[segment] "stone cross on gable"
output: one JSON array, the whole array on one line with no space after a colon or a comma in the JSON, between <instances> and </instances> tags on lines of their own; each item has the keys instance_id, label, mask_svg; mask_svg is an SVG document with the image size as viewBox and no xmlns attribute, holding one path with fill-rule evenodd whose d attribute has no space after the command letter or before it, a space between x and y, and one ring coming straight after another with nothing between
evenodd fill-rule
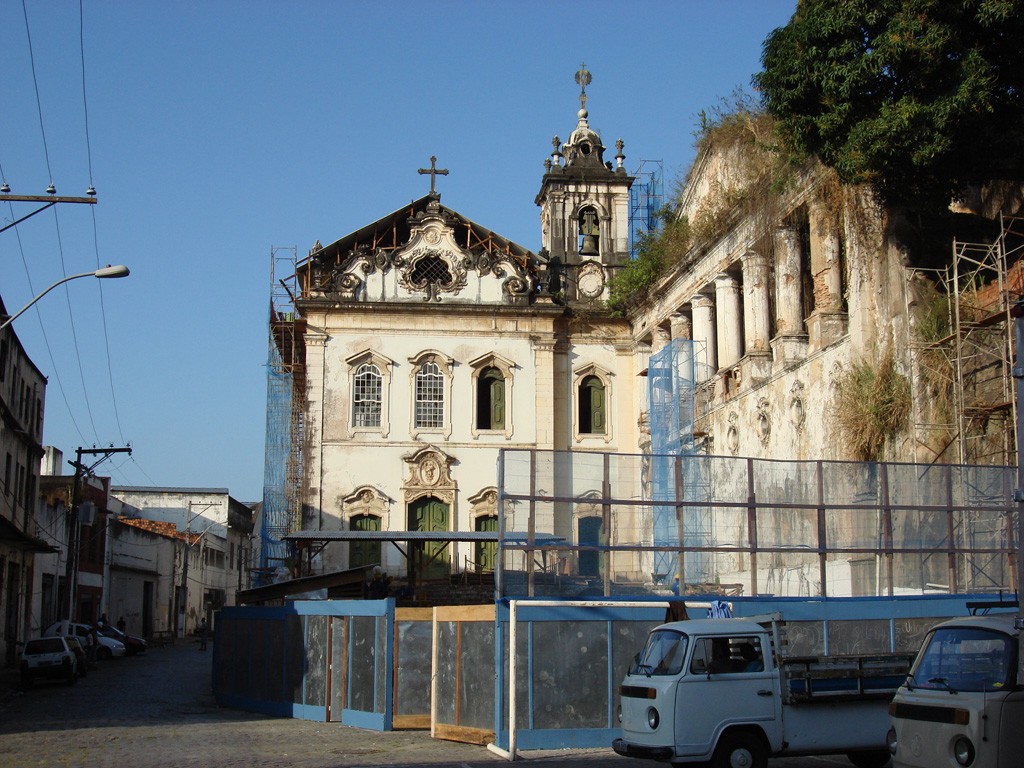
<instances>
[{"instance_id":1,"label":"stone cross on gable","mask_svg":"<svg viewBox=\"0 0 1024 768\"><path fill-rule=\"evenodd\" d=\"M423 168L418 169L418 174L429 174L431 177L431 186L430 193L435 195L435 180L437 175L448 175L448 169L436 169L436 156L430 156L431 167L429 169Z\"/></svg>"}]
</instances>

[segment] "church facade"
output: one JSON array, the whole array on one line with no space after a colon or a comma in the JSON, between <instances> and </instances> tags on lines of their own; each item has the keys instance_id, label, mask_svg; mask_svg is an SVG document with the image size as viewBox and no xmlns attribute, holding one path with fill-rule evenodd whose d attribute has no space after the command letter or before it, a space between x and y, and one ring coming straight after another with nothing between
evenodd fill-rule
<instances>
[{"instance_id":1,"label":"church facade","mask_svg":"<svg viewBox=\"0 0 1024 768\"><path fill-rule=\"evenodd\" d=\"M629 338L629 325L622 319L579 322L567 313L566 302L581 296L594 301L607 297L610 272L628 258L628 193L632 180L624 170L621 140L614 168L597 133L589 128L584 81L576 126L564 144L556 138L537 199L541 212L543 249L536 254L442 204L433 184L439 171L431 160L431 193L328 245L314 247L298 271L305 371L302 500L302 527L307 530L488 531L497 529L497 459L501 447L636 452L638 443L637 412L642 405L635 382L646 361ZM404 573L405 557L391 546L362 541L332 544L323 551L315 570L328 571L383 561L390 573ZM492 568L493 544L427 544L432 573Z\"/></svg>"},{"instance_id":2,"label":"church facade","mask_svg":"<svg viewBox=\"0 0 1024 768\"><path fill-rule=\"evenodd\" d=\"M666 347L684 345L695 362L692 378L692 451L723 457L813 462L850 460L997 464L1012 433L996 410L987 411L983 426L970 432L991 454L960 449L946 394L958 392L949 367L929 372L935 346L921 331L930 307L946 300L908 257L898 220L880 207L866 190L842 188L820 166L806 165L785 191L767 196L773 171L733 144L703 147L684 185L675 215L701 233L623 313L608 311L609 280L629 263L629 177L620 139L613 155L589 124L586 69L576 74L581 90L576 125L565 142L555 136L535 201L540 210L541 247L536 254L442 204L435 187L436 161L431 158L431 192L323 247L319 241L297 268L295 357L303 362L293 394L301 410L301 475L292 526L306 531L467 532L497 530L500 449L645 455L661 450L653 436L648 372ZM603 531L600 482L591 490L572 489L573 502L546 507L537 528L572 545L633 540L645 530L640 508L631 506L627 532ZM886 403L896 427L858 448L841 414L861 404L847 383L860 371L884 372L897 394ZM370 536L322 546L300 572L304 575L382 563L392 576L406 573L406 553ZM423 543L428 577L494 568L495 545L467 541ZM581 552L557 566L567 575L603 576L641 584L664 572L638 553L617 552L592 573ZM769 539L786 544L816 542L823 533L816 518L798 509L778 513ZM706 544L755 550L757 539L747 540L747 509L718 512ZM742 557L724 553L704 580L727 579L749 594L767 589ZM826 535L830 541L872 541L879 526L836 514ZM795 467L793 477L775 479L784 498L800 507L811 487ZM801 593L780 582L768 586L778 594L816 594L817 564L798 567ZM977 297L977 316L1005 314L1006 293ZM870 578L858 586L851 576L849 594L872 593ZM998 404L1003 392L978 393ZM961 331L947 326L945 345Z\"/></svg>"}]
</instances>

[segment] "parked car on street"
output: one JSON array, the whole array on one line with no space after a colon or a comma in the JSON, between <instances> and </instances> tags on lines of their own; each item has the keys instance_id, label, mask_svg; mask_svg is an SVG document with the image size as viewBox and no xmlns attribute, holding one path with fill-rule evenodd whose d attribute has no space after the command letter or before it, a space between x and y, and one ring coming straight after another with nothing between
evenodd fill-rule
<instances>
[{"instance_id":1,"label":"parked car on street","mask_svg":"<svg viewBox=\"0 0 1024 768\"><path fill-rule=\"evenodd\" d=\"M88 648L90 634L92 630L89 625L62 620L51 625L44 631L43 636L62 636L71 635L77 637L83 648ZM119 658L126 655L125 645L121 642L97 632L98 646L96 650L96 659L105 660L112 658Z\"/></svg>"},{"instance_id":2,"label":"parked car on street","mask_svg":"<svg viewBox=\"0 0 1024 768\"><path fill-rule=\"evenodd\" d=\"M145 639L127 634L109 624L96 625L98 633L106 637L119 641L124 644L128 656L145 652L147 648L147 643Z\"/></svg>"},{"instance_id":3,"label":"parked car on street","mask_svg":"<svg viewBox=\"0 0 1024 768\"><path fill-rule=\"evenodd\" d=\"M20 667L22 684L26 687L30 686L35 679L41 677L53 679L62 679L70 685L75 683L79 675L79 659L65 637L61 636L35 638L26 642L21 657Z\"/></svg>"}]
</instances>

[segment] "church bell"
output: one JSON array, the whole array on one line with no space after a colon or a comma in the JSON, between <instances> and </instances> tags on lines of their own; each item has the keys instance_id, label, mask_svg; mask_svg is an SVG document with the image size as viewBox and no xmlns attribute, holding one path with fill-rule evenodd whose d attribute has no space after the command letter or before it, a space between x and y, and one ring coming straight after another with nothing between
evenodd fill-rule
<instances>
[{"instance_id":1,"label":"church bell","mask_svg":"<svg viewBox=\"0 0 1024 768\"><path fill-rule=\"evenodd\" d=\"M579 253L580 255L593 256L599 255L598 242L597 236L593 235L584 235L582 241Z\"/></svg>"}]
</instances>

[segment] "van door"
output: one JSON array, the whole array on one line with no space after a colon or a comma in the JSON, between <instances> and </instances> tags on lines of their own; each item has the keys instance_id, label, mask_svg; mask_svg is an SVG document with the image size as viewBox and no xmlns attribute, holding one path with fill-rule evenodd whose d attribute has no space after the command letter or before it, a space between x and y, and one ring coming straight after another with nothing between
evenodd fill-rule
<instances>
[{"instance_id":1,"label":"van door","mask_svg":"<svg viewBox=\"0 0 1024 768\"><path fill-rule=\"evenodd\" d=\"M733 636L729 637L704 637L695 640L688 667L677 688L676 709L676 755L705 755L711 752L721 731L733 724L756 724L763 730L773 748L781 743L781 701L777 675L766 662L760 636Z\"/></svg>"}]
</instances>

